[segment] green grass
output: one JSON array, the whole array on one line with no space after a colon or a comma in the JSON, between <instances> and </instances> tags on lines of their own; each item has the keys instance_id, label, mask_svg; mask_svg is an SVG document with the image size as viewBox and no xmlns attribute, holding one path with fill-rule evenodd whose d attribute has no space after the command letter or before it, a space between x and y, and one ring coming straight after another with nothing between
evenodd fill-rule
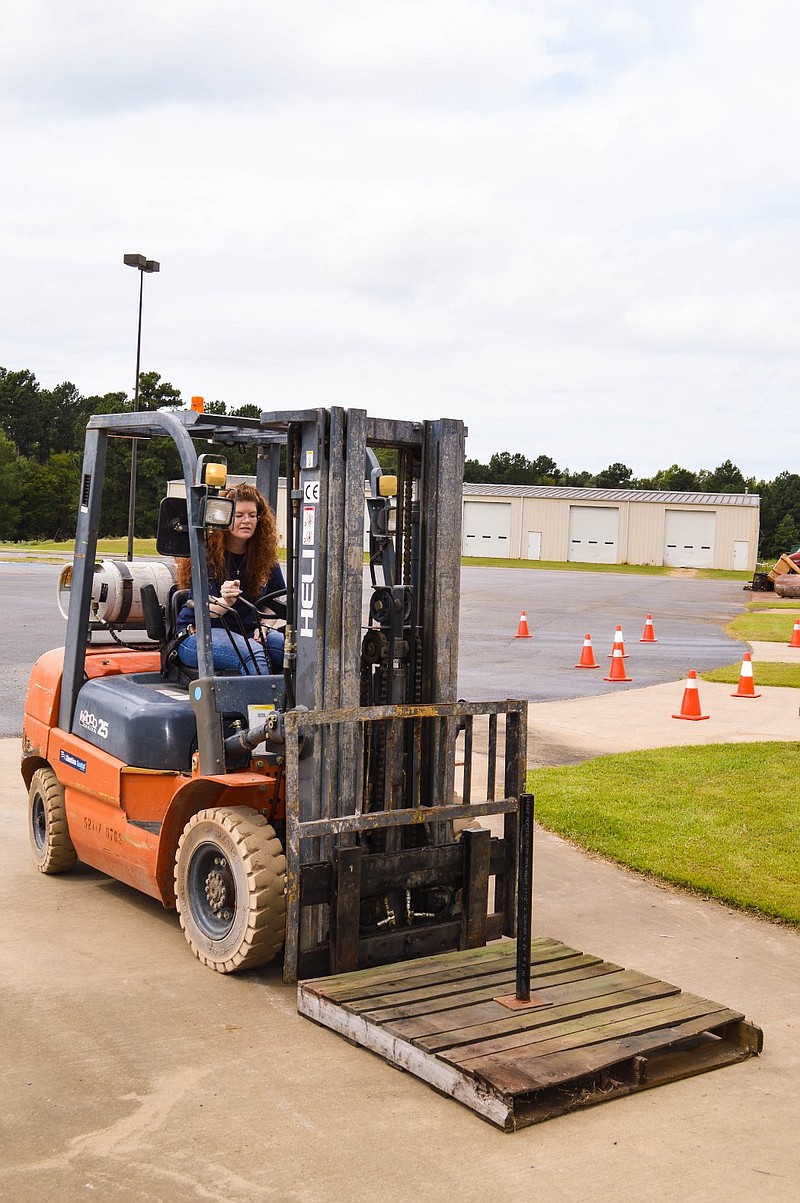
<instances>
[{"instance_id":1,"label":"green grass","mask_svg":"<svg viewBox=\"0 0 800 1203\"><path fill-rule=\"evenodd\" d=\"M754 678L755 688L770 686L800 688L800 659L797 665L784 663L758 662L754 664ZM738 661L733 664L699 674L703 680L725 684L738 685L742 663Z\"/></svg>"},{"instance_id":2,"label":"green grass","mask_svg":"<svg viewBox=\"0 0 800 1203\"><path fill-rule=\"evenodd\" d=\"M74 552L74 542L61 542L43 540L15 543L0 542L0 552L5 551L23 553L20 558L27 560L35 560L38 553L62 553L66 556L72 556ZM124 558L127 553L127 537L99 539L97 543L97 557L102 558ZM156 557L158 553L156 548L155 539L136 538L134 542L134 557ZM279 559L285 559L285 549L279 549Z\"/></svg>"},{"instance_id":3,"label":"green grass","mask_svg":"<svg viewBox=\"0 0 800 1203\"><path fill-rule=\"evenodd\" d=\"M601 757L577 766L534 770L528 774L528 787L536 796L536 818L544 827L586 848L645 874L761 914L800 926L800 806L795 789L786 787L800 774L800 744L793 742L670 748Z\"/></svg>"},{"instance_id":4,"label":"green grass","mask_svg":"<svg viewBox=\"0 0 800 1203\"><path fill-rule=\"evenodd\" d=\"M758 641L788 644L791 637L795 620L800 617L800 609L792 613L748 612L736 617L725 628L726 633L733 638L748 642Z\"/></svg>"},{"instance_id":5,"label":"green grass","mask_svg":"<svg viewBox=\"0 0 800 1203\"><path fill-rule=\"evenodd\" d=\"M746 611L752 612L787 609L797 609L800 613L800 600L788 598L780 598L775 593L770 595L771 600L756 600L749 602L746 606Z\"/></svg>"},{"instance_id":6,"label":"green grass","mask_svg":"<svg viewBox=\"0 0 800 1203\"><path fill-rule=\"evenodd\" d=\"M56 552L71 556L74 551L74 541L39 540L15 543L0 543L0 551L8 551L30 553L32 557L39 552ZM124 557L127 552L127 537L99 539L97 545L97 556ZM145 539L137 538L134 542L134 555L139 556L156 556L155 539Z\"/></svg>"},{"instance_id":7,"label":"green grass","mask_svg":"<svg viewBox=\"0 0 800 1203\"><path fill-rule=\"evenodd\" d=\"M511 559L496 557L462 557L461 562L463 566L556 570L582 572L617 573L636 575L649 575L670 576L682 571L662 566L627 564L603 564L533 560ZM725 570L697 569L692 571L693 576L699 579L713 579L750 581L752 574Z\"/></svg>"}]
</instances>

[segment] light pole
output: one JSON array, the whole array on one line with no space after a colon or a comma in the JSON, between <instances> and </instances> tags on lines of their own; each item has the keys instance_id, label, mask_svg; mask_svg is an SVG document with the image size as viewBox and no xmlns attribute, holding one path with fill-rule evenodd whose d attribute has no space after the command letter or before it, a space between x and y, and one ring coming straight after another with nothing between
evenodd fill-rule
<instances>
[{"instance_id":1,"label":"light pole","mask_svg":"<svg viewBox=\"0 0 800 1203\"><path fill-rule=\"evenodd\" d=\"M140 273L140 281L135 383L134 398L134 413L139 410L139 388L143 285L144 273L155 273L160 271L159 261L149 260L141 254L124 254L124 264L136 268ZM138 442L135 436L132 440L127 543L127 561L133 561L134 523L136 492L136 480L138 453Z\"/></svg>"}]
</instances>

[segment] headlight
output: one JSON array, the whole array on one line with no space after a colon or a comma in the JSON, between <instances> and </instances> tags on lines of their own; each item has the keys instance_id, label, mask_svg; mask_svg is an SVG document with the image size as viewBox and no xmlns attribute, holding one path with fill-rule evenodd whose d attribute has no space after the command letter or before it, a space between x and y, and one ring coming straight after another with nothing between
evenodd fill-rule
<instances>
[{"instance_id":1,"label":"headlight","mask_svg":"<svg viewBox=\"0 0 800 1203\"><path fill-rule=\"evenodd\" d=\"M235 507L235 499L221 496L209 496L206 500L203 520L203 524L207 527L222 528L227 528L231 526L233 519Z\"/></svg>"}]
</instances>

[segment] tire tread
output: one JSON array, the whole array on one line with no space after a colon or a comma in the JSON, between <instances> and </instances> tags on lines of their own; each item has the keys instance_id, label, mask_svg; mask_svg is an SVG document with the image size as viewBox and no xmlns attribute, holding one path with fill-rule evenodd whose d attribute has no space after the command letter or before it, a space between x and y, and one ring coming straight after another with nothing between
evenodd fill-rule
<instances>
[{"instance_id":1,"label":"tire tread","mask_svg":"<svg viewBox=\"0 0 800 1203\"><path fill-rule=\"evenodd\" d=\"M66 815L64 789L50 765L45 765L33 774L29 791L29 805L28 810L29 832L34 858L38 871L46 875L66 873L73 869L78 859L70 834ZM44 850L40 850L35 842L33 826L33 803L37 792L44 803L46 819L46 834Z\"/></svg>"},{"instance_id":2,"label":"tire tread","mask_svg":"<svg viewBox=\"0 0 800 1203\"><path fill-rule=\"evenodd\" d=\"M246 807L215 807L195 814L187 824L178 844L175 869L175 896L182 929L192 950L201 962L218 972L230 973L265 965L279 954L284 944L286 907L285 892L286 861L282 847L271 826L263 815ZM222 828L233 841L242 863L248 890L246 919L238 945L233 953L225 959L214 958L197 944L182 912L180 882L182 851L191 832L201 823L211 822Z\"/></svg>"}]
</instances>

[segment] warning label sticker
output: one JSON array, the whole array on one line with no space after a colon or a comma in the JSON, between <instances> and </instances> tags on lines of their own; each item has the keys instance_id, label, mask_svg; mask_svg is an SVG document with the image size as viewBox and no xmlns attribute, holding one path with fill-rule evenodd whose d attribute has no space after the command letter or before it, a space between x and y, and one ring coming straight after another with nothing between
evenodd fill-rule
<instances>
[{"instance_id":1,"label":"warning label sticker","mask_svg":"<svg viewBox=\"0 0 800 1203\"><path fill-rule=\"evenodd\" d=\"M315 523L316 507L313 505L304 505L303 509L302 532L302 544L305 546L310 546L314 544L315 538Z\"/></svg>"}]
</instances>

